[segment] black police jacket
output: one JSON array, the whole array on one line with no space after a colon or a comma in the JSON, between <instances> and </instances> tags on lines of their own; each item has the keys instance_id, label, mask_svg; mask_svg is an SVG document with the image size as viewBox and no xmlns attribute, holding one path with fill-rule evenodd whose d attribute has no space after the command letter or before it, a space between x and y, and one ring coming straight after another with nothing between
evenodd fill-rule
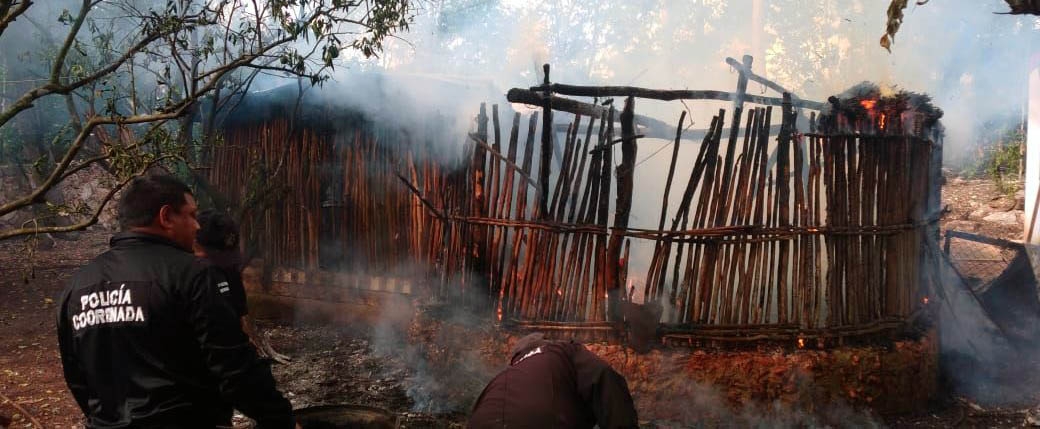
<instances>
[{"instance_id":1,"label":"black police jacket","mask_svg":"<svg viewBox=\"0 0 1040 429\"><path fill-rule=\"evenodd\" d=\"M247 300L241 273L243 269L242 258L240 254L236 250L230 251L206 251L210 253L203 261L217 268L228 282L227 290L221 288L220 290L227 299L232 308L239 317L247 316L248 312Z\"/></svg>"},{"instance_id":2,"label":"black police jacket","mask_svg":"<svg viewBox=\"0 0 1040 429\"><path fill-rule=\"evenodd\" d=\"M61 299L57 323L60 351L66 382L92 428L150 427L212 427L229 423L232 406L257 421L260 428L293 428L294 422L290 403L277 391L269 366L260 361L242 330L237 316L221 293L228 286L217 270L199 261L192 254L166 239L148 234L120 233L111 239L111 249L96 258L73 275Z\"/></svg>"}]
</instances>

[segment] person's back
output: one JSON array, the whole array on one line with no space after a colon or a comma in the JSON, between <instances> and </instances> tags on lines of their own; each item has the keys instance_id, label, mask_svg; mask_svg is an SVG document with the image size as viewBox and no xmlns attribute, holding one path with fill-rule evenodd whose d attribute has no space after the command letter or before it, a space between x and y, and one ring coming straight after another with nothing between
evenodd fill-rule
<instances>
[{"instance_id":1,"label":"person's back","mask_svg":"<svg viewBox=\"0 0 1040 429\"><path fill-rule=\"evenodd\" d=\"M601 428L637 428L637 415L625 380L606 363L578 343L543 340L538 334L522 339L511 355L511 364L490 382L477 401L468 423L469 428L591 428L597 425Z\"/></svg>"},{"instance_id":2,"label":"person's back","mask_svg":"<svg viewBox=\"0 0 1040 429\"><path fill-rule=\"evenodd\" d=\"M123 232L112 238L112 248L89 263L73 276L63 296L58 316L59 345L67 383L92 428L149 427L202 428L230 424L231 404L259 422L259 427L294 427L290 403L276 390L269 368L260 362L239 326L236 315L219 291L225 282L217 270L200 262L189 251L197 224L178 233ZM174 221L173 231L184 229L177 222L194 222L194 211L189 218Z\"/></svg>"},{"instance_id":3,"label":"person's back","mask_svg":"<svg viewBox=\"0 0 1040 429\"><path fill-rule=\"evenodd\" d=\"M201 212L198 217L200 228L197 234L194 249L195 256L218 269L228 282L228 290L224 295L228 298L228 302L239 317L244 319L248 314L248 309L245 290L241 273L244 267L242 255L238 252L239 238L239 232L237 224L230 215L216 210L210 209ZM247 326L243 319L243 329Z\"/></svg>"}]
</instances>

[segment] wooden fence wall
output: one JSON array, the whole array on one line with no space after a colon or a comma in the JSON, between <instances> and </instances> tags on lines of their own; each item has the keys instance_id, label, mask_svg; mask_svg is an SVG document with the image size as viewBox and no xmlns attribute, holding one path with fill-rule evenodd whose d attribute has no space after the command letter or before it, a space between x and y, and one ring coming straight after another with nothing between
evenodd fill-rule
<instances>
[{"instance_id":1,"label":"wooden fence wall","mask_svg":"<svg viewBox=\"0 0 1040 429\"><path fill-rule=\"evenodd\" d=\"M517 141L493 142L483 154L477 148L470 174L475 180L474 204L481 211L450 220L461 236L468 233L477 244L474 268L481 273L501 315L521 320L585 322L606 320L607 290L611 284L626 285L629 240L651 240L655 247L643 300L670 307L665 321L673 324L860 328L903 319L917 308L921 296L923 235L932 229L934 220L925 217L931 191L934 142L908 135L799 133L794 126L795 114L788 104L779 138L772 139L768 130L774 114L772 107L750 109L743 124L725 137L726 112L720 110L700 148L690 177L674 179L675 145L658 230L607 226L616 211L617 178L627 174L613 168L612 150L602 150L614 142L613 110L596 119L575 118L563 144L562 168L549 188L543 213L531 175L531 150L525 151L522 163L516 163ZM626 238L620 259L609 258L606 250L612 234ZM617 281L605 277L608 264L619 264ZM677 212L667 212L669 196L682 199ZM521 122L516 116L509 135L516 135ZM482 142L486 136L479 131L472 139Z\"/></svg>"}]
</instances>

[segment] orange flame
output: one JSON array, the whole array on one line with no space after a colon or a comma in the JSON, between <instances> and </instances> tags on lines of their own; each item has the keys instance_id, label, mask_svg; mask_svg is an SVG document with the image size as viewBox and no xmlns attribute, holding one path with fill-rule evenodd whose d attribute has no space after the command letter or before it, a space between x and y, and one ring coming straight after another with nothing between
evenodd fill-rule
<instances>
[{"instance_id":1,"label":"orange flame","mask_svg":"<svg viewBox=\"0 0 1040 429\"><path fill-rule=\"evenodd\" d=\"M798 348L800 349L805 347L805 342L803 338L798 338L797 343L798 341Z\"/></svg>"},{"instance_id":2,"label":"orange flame","mask_svg":"<svg viewBox=\"0 0 1040 429\"><path fill-rule=\"evenodd\" d=\"M873 110L877 102L877 100L871 99L865 99L860 101L861 106L868 110Z\"/></svg>"},{"instance_id":3,"label":"orange flame","mask_svg":"<svg viewBox=\"0 0 1040 429\"><path fill-rule=\"evenodd\" d=\"M882 114L881 112L879 120L879 125L880 129L884 130L886 123L886 116L883 112Z\"/></svg>"},{"instance_id":4,"label":"orange flame","mask_svg":"<svg viewBox=\"0 0 1040 429\"><path fill-rule=\"evenodd\" d=\"M929 303L929 299L926 295L926 297L923 297L922 302L924 305L928 305Z\"/></svg>"}]
</instances>

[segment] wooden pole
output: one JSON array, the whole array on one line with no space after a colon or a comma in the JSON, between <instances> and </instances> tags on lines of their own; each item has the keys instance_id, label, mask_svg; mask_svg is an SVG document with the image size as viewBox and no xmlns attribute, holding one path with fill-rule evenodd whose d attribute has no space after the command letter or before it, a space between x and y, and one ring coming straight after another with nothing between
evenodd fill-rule
<instances>
[{"instance_id":1,"label":"wooden pole","mask_svg":"<svg viewBox=\"0 0 1040 429\"><path fill-rule=\"evenodd\" d=\"M673 179L678 155L679 143L681 139L683 123L685 123L686 111L682 111L676 131L676 137L673 146L672 154L662 199L662 207L660 216L658 229L663 231L668 210L668 201ZM664 287L665 275L668 265L668 260L671 252L670 244L662 241L657 241L655 247L654 260L663 259L660 265L659 269L654 269L653 264L651 270L647 276L647 288L651 285L656 285L655 290L661 291ZM669 305L674 305L676 285L673 282L671 297L669 301ZM652 292L651 296L656 300L657 294Z\"/></svg>"},{"instance_id":2,"label":"wooden pole","mask_svg":"<svg viewBox=\"0 0 1040 429\"><path fill-rule=\"evenodd\" d=\"M679 206L678 212L672 221L671 230L678 230L681 221L681 229L685 230L689 222L690 205L698 187L701 183L703 174L708 163L707 159L709 148L713 146L713 137L719 134L717 128L722 126L719 116L714 116L710 126L711 132L705 135L696 159ZM692 278L689 274L693 260L692 250L699 245L690 243L690 257L688 257L682 285L684 290L680 295L682 301L679 307L682 313L678 318L680 322L685 322L690 314L690 304L695 298L690 290L695 286ZM677 249L677 260L673 270L673 283L679 285L678 274L683 253L684 243L680 242Z\"/></svg>"},{"instance_id":3,"label":"wooden pole","mask_svg":"<svg viewBox=\"0 0 1040 429\"><path fill-rule=\"evenodd\" d=\"M598 283L600 276L599 264L601 263L598 246L601 241L600 235L585 235L585 253L582 266L581 289L577 295L581 298L578 305L577 313L582 320L587 321L594 319L599 298L598 291ZM591 158L586 186L579 217L579 221L585 224L598 224L597 219L599 208L599 202L601 181L602 161L608 150L594 150ZM607 143L607 129L608 113L604 112L601 116L599 129L597 135L597 148L605 148ZM595 264L590 263L595 256Z\"/></svg>"},{"instance_id":4,"label":"wooden pole","mask_svg":"<svg viewBox=\"0 0 1040 429\"><path fill-rule=\"evenodd\" d=\"M612 105L607 114L607 129L603 143L599 146L602 150L601 168L599 176L600 182L596 222L600 226L605 228L608 224L612 176L613 158L613 150L607 147L613 140L614 132L614 109ZM608 272L613 266L616 273L616 259L612 262L608 261L607 246L607 237L597 235L596 240L596 290L593 296L593 320L600 321L607 320L605 307L599 304L609 299L607 295L608 279Z\"/></svg>"},{"instance_id":5,"label":"wooden pole","mask_svg":"<svg viewBox=\"0 0 1040 429\"><path fill-rule=\"evenodd\" d=\"M518 137L520 122L520 112L515 112L510 130L508 156L509 163L506 164L505 184L502 193L504 197L498 213L496 217L502 218L518 219L522 217L513 211L513 201L515 174L514 166L516 161ZM509 247L510 240L517 241L522 230L514 228L504 228L501 245L494 250L501 265L499 273L499 295L496 313L500 321L504 313L504 301L507 287L511 284L511 273L515 265L506 253Z\"/></svg>"},{"instance_id":6,"label":"wooden pole","mask_svg":"<svg viewBox=\"0 0 1040 429\"><path fill-rule=\"evenodd\" d=\"M752 109L747 120L748 126L745 132L745 141L743 146L740 176L736 196L736 203L739 210L730 223L744 225L750 224L753 211L752 201L753 187L757 174L757 163L761 156L758 146L758 137L762 124L762 119L764 112L760 109ZM751 291L754 285L753 268L757 256L755 250L757 243L739 244L741 250L738 262L733 266L743 265L743 269L739 273L739 284L736 292L737 298L734 311L736 315L737 323L749 323ZM746 261L742 254L747 253Z\"/></svg>"},{"instance_id":7,"label":"wooden pole","mask_svg":"<svg viewBox=\"0 0 1040 429\"><path fill-rule=\"evenodd\" d=\"M809 274L810 269L809 258L810 252L809 243L813 236L809 235L802 235L797 238L795 243L796 249L795 264L796 274L794 278L795 296L795 308L798 316L796 320L802 327L809 327L810 312L808 287L811 280ZM800 135L792 139L794 160L795 225L803 228L810 225L806 200L805 166L806 162L804 149L805 139ZM793 113L788 120L792 122L793 127L798 115Z\"/></svg>"},{"instance_id":8,"label":"wooden pole","mask_svg":"<svg viewBox=\"0 0 1040 429\"><path fill-rule=\"evenodd\" d=\"M790 193L790 150L793 131L791 97L789 93L784 93L781 120L785 123L778 141L777 176L778 226L782 228L790 227L790 209L789 205ZM777 284L778 296L778 323L783 324L788 323L789 315L789 299L790 295L788 273L789 269L792 265L789 259L790 242L782 239L778 244L778 280Z\"/></svg>"},{"instance_id":9,"label":"wooden pole","mask_svg":"<svg viewBox=\"0 0 1040 429\"><path fill-rule=\"evenodd\" d=\"M573 245L566 253L568 259L563 269L563 286L565 293L561 315L562 320L571 320L575 314L578 300L580 299L581 285L577 283L580 278L578 271L583 270L583 265L582 257L585 253L586 238L587 234L575 234L571 238ZM575 182L573 188L569 213L565 221L572 224L576 222L576 216L583 215L586 208L589 185L586 181L585 170L592 132L596 118L591 118L587 127L584 143L580 149L581 155L576 174L572 177ZM577 197L583 182L585 182L585 196L579 211Z\"/></svg>"},{"instance_id":10,"label":"wooden pole","mask_svg":"<svg viewBox=\"0 0 1040 429\"><path fill-rule=\"evenodd\" d=\"M619 284L618 264L621 254L622 237L621 230L627 229L632 202L634 168L637 154L637 144L633 120L634 116L634 97L628 97L620 117L622 132L622 158L621 163L617 169L618 185L615 207L614 228L607 249L606 273L607 277L608 313L608 320L619 320L619 300L623 299L624 293L618 294L618 288L624 288L624 284Z\"/></svg>"},{"instance_id":11,"label":"wooden pole","mask_svg":"<svg viewBox=\"0 0 1040 429\"><path fill-rule=\"evenodd\" d=\"M719 160L719 147L721 140L721 132L725 122L725 111L720 109L717 118L720 125L716 128L716 132L712 137L706 157L707 162L704 174L704 180L700 186L699 201L694 218L694 228L702 228L713 223L709 216L715 212L710 206L714 199L715 188L719 171L717 171ZM712 243L704 243L691 247L691 253L692 270L697 273L694 285L696 291L693 312L693 322L698 323L705 323L707 318L712 286L708 281L708 270L715 262L714 255L711 248L716 246ZM699 254L703 252L703 258Z\"/></svg>"},{"instance_id":12,"label":"wooden pole","mask_svg":"<svg viewBox=\"0 0 1040 429\"><path fill-rule=\"evenodd\" d=\"M658 90L626 86L586 86L568 85L556 83L550 84L546 83L540 86L530 88L531 91L550 91L557 94L576 96L605 98L612 97L634 97L667 101L684 100L708 100L731 101L736 98L734 94L724 91L702 90ZM782 99L774 97L767 97L749 94L744 94L744 101L762 105L782 106ZM795 107L822 110L826 108L826 103L804 100L796 100L794 103Z\"/></svg>"},{"instance_id":13,"label":"wooden pole","mask_svg":"<svg viewBox=\"0 0 1040 429\"><path fill-rule=\"evenodd\" d=\"M539 176L540 192L539 204L541 216L547 218L551 215L548 208L549 188L550 168L552 153L552 90L547 88L543 96L542 137L540 151ZM543 64L544 78L544 85L548 86L550 82L550 64Z\"/></svg>"},{"instance_id":14,"label":"wooden pole","mask_svg":"<svg viewBox=\"0 0 1040 429\"><path fill-rule=\"evenodd\" d=\"M509 295L513 298L513 303L510 307L510 313L526 314L526 301L529 295L527 276L527 270L530 264L529 260L534 251L533 242L534 238L532 229L520 230L520 237L514 243L511 258L511 264L516 267L511 278L513 292ZM538 121L538 115L531 115L525 144L523 162L521 168L523 173L530 175L533 162L534 137L537 129ZM527 206L528 186L523 186L518 196L517 209L517 219L530 219L534 216L529 216ZM525 245L525 263L521 264L519 259L521 247Z\"/></svg>"}]
</instances>

